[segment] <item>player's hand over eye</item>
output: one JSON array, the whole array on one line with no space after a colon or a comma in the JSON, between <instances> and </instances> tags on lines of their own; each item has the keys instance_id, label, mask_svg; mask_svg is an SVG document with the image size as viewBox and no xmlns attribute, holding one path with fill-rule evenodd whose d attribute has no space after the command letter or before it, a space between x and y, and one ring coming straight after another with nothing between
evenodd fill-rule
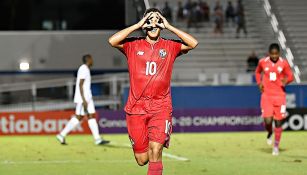
<instances>
[{"instance_id":1,"label":"player's hand over eye","mask_svg":"<svg viewBox=\"0 0 307 175\"><path fill-rule=\"evenodd\" d=\"M168 28L170 25L166 18L161 15L160 13L156 12L159 17L160 17L162 22L160 24L159 21L156 25L163 29L168 29Z\"/></svg>"},{"instance_id":2,"label":"player's hand over eye","mask_svg":"<svg viewBox=\"0 0 307 175\"><path fill-rule=\"evenodd\" d=\"M151 12L147 14L146 13L145 17L144 17L137 23L138 27L144 29L150 27L151 27L152 24L150 23L148 19L153 13L154 12Z\"/></svg>"},{"instance_id":3,"label":"player's hand over eye","mask_svg":"<svg viewBox=\"0 0 307 175\"><path fill-rule=\"evenodd\" d=\"M261 93L263 93L264 89L264 87L262 83L261 82L258 86Z\"/></svg>"}]
</instances>

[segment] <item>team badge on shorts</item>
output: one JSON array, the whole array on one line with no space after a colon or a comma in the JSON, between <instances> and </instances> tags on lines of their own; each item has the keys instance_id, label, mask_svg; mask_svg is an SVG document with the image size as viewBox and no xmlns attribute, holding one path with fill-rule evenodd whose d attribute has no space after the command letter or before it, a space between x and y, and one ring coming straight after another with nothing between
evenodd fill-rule
<instances>
[{"instance_id":1,"label":"team badge on shorts","mask_svg":"<svg viewBox=\"0 0 307 175\"><path fill-rule=\"evenodd\" d=\"M163 59L165 59L165 58L167 54L166 50L164 49L160 49L159 52L160 57Z\"/></svg>"}]
</instances>

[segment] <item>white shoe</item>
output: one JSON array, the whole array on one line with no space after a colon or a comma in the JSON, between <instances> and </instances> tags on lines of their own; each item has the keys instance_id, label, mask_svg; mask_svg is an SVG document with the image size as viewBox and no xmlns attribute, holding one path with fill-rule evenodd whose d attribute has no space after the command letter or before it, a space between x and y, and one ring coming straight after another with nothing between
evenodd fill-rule
<instances>
[{"instance_id":1,"label":"white shoe","mask_svg":"<svg viewBox=\"0 0 307 175\"><path fill-rule=\"evenodd\" d=\"M277 147L273 147L272 155L274 156L278 156L279 154L279 148Z\"/></svg>"},{"instance_id":2,"label":"white shoe","mask_svg":"<svg viewBox=\"0 0 307 175\"><path fill-rule=\"evenodd\" d=\"M273 142L272 139L272 134L271 137L267 138L267 143L270 147L271 146Z\"/></svg>"},{"instance_id":3,"label":"white shoe","mask_svg":"<svg viewBox=\"0 0 307 175\"><path fill-rule=\"evenodd\" d=\"M56 137L59 142L64 145L66 145L65 137L61 136L63 135L58 134Z\"/></svg>"}]
</instances>

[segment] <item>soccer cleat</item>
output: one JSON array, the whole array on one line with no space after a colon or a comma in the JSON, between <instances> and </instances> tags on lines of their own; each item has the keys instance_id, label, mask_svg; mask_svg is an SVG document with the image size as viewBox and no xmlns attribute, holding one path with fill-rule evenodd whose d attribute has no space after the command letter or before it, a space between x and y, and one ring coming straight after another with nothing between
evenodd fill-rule
<instances>
[{"instance_id":1,"label":"soccer cleat","mask_svg":"<svg viewBox=\"0 0 307 175\"><path fill-rule=\"evenodd\" d=\"M104 145L110 143L110 141L102 139L98 139L100 140L96 140L95 143L97 145Z\"/></svg>"},{"instance_id":2,"label":"soccer cleat","mask_svg":"<svg viewBox=\"0 0 307 175\"><path fill-rule=\"evenodd\" d=\"M59 142L63 145L66 145L65 137L61 136L63 135L58 134L56 137Z\"/></svg>"},{"instance_id":3,"label":"soccer cleat","mask_svg":"<svg viewBox=\"0 0 307 175\"><path fill-rule=\"evenodd\" d=\"M272 155L274 156L278 156L279 154L279 148L277 147L273 147Z\"/></svg>"},{"instance_id":4,"label":"soccer cleat","mask_svg":"<svg viewBox=\"0 0 307 175\"><path fill-rule=\"evenodd\" d=\"M268 133L267 138L267 143L270 147L271 146L273 142L272 139L273 141L272 137L273 139L273 134L272 133Z\"/></svg>"},{"instance_id":5,"label":"soccer cleat","mask_svg":"<svg viewBox=\"0 0 307 175\"><path fill-rule=\"evenodd\" d=\"M272 137L271 135L268 139L267 137L267 143L270 147L272 145L273 141L272 142Z\"/></svg>"}]
</instances>

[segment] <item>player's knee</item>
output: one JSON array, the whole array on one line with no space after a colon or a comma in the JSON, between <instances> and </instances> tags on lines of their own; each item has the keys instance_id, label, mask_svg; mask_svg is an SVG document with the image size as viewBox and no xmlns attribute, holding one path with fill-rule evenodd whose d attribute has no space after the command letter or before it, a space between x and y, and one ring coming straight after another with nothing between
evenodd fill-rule
<instances>
[{"instance_id":1,"label":"player's knee","mask_svg":"<svg viewBox=\"0 0 307 175\"><path fill-rule=\"evenodd\" d=\"M137 158L139 157L136 157L136 161L139 166L143 166L147 164L149 160L145 158L141 157Z\"/></svg>"},{"instance_id":2,"label":"player's knee","mask_svg":"<svg viewBox=\"0 0 307 175\"><path fill-rule=\"evenodd\" d=\"M84 116L79 115L77 116L76 117L80 122L82 120Z\"/></svg>"},{"instance_id":3,"label":"player's knee","mask_svg":"<svg viewBox=\"0 0 307 175\"><path fill-rule=\"evenodd\" d=\"M88 117L89 119L96 118L96 115L94 114L89 114Z\"/></svg>"},{"instance_id":4,"label":"player's knee","mask_svg":"<svg viewBox=\"0 0 307 175\"><path fill-rule=\"evenodd\" d=\"M148 162L148 160L144 161L145 160L139 160L141 161L137 161L137 164L140 166L145 166Z\"/></svg>"},{"instance_id":5,"label":"player's knee","mask_svg":"<svg viewBox=\"0 0 307 175\"><path fill-rule=\"evenodd\" d=\"M272 124L273 120L273 117L268 117L264 119L265 124L268 125Z\"/></svg>"},{"instance_id":6,"label":"player's knee","mask_svg":"<svg viewBox=\"0 0 307 175\"><path fill-rule=\"evenodd\" d=\"M275 127L277 128L281 128L282 126L282 121L280 121L276 120L275 123Z\"/></svg>"},{"instance_id":7,"label":"player's knee","mask_svg":"<svg viewBox=\"0 0 307 175\"><path fill-rule=\"evenodd\" d=\"M163 146L153 146L155 147L150 147L150 152L153 156L154 157L160 157L158 156L162 155Z\"/></svg>"},{"instance_id":8,"label":"player's knee","mask_svg":"<svg viewBox=\"0 0 307 175\"><path fill-rule=\"evenodd\" d=\"M135 158L137 163L139 166L143 166L147 164L149 160L147 151L146 153L136 154L135 153Z\"/></svg>"},{"instance_id":9,"label":"player's knee","mask_svg":"<svg viewBox=\"0 0 307 175\"><path fill-rule=\"evenodd\" d=\"M162 154L162 148L158 148L160 149L153 149L152 154L153 152L153 156L154 154L156 157L160 157Z\"/></svg>"}]
</instances>

